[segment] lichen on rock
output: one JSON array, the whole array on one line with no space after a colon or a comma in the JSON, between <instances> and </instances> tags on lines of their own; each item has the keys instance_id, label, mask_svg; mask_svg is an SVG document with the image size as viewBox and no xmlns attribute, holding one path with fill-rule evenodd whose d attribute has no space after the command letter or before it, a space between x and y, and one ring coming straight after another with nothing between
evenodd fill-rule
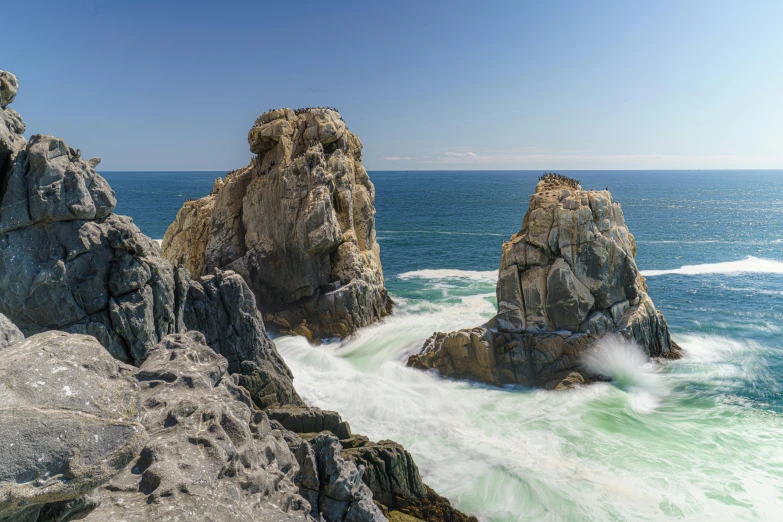
<instances>
[{"instance_id":1,"label":"lichen on rock","mask_svg":"<svg viewBox=\"0 0 783 522\"><path fill-rule=\"evenodd\" d=\"M408 365L423 369L437 369L443 376L474 379L494 384L517 384L554 387L573 370L578 370L580 356L593 341L608 333L615 333L639 345L652 357L676 357L679 351L670 336L665 318L655 307L647 292L646 282L635 262L636 242L626 225L621 207L607 191L584 191L577 181L560 175L548 174L541 178L532 196L520 231L503 244L497 287L498 313L491 321L480 327L449 333L436 333L426 341L420 353L411 356Z\"/></svg>"}]
</instances>

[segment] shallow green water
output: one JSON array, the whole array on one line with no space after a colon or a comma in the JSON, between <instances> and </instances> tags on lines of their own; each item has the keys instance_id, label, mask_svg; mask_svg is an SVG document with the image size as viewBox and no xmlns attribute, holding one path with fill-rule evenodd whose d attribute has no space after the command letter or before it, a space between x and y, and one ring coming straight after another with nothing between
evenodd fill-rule
<instances>
[{"instance_id":1,"label":"shallow green water","mask_svg":"<svg viewBox=\"0 0 783 522\"><path fill-rule=\"evenodd\" d=\"M518 230L539 172L370 173L376 187L377 231L387 286L398 305L394 316L341 344L313 348L298 338L280 338L276 344L294 372L296 387L310 404L340 411L357 433L400 442L413 454L425 481L460 507L486 521L571 520L780 520L783 508L783 172L582 172L570 173L586 187L609 188L620 203L638 246L637 262L647 276L650 296L666 316L675 339L686 351L685 359L663 365L634 365L633 353L621 347L604 364L623 376L619 386L600 384L560 393L520 389L497 389L465 382L453 382L404 367L403 362L431 333L479 325L495 313L494 288L502 241ZM146 234L159 239L186 197L199 197L209 192L218 173L107 173L106 177L118 194L118 212L132 215Z\"/></svg>"}]
</instances>

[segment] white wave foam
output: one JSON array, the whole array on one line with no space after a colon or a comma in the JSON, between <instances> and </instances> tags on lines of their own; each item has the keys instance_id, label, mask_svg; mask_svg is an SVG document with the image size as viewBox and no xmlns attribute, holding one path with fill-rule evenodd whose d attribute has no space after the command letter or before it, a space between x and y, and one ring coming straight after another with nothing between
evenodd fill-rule
<instances>
[{"instance_id":1,"label":"white wave foam","mask_svg":"<svg viewBox=\"0 0 783 522\"><path fill-rule=\"evenodd\" d=\"M409 234L413 233L422 234L456 235L477 236L488 236L505 237L505 235L496 233L472 232L441 231L415 230L402 231L398 230L378 230L377 233L404 234Z\"/></svg>"},{"instance_id":2,"label":"white wave foam","mask_svg":"<svg viewBox=\"0 0 783 522\"><path fill-rule=\"evenodd\" d=\"M692 275L715 274L754 273L760 273L783 274L783 262L750 256L742 260L728 262L694 265L686 265L676 269L662 270L642 270L641 273L646 277L651 277L669 274Z\"/></svg>"},{"instance_id":3,"label":"white wave foam","mask_svg":"<svg viewBox=\"0 0 783 522\"><path fill-rule=\"evenodd\" d=\"M162 239L153 239L154 242L158 244L159 247L162 247Z\"/></svg>"},{"instance_id":4,"label":"white wave foam","mask_svg":"<svg viewBox=\"0 0 783 522\"><path fill-rule=\"evenodd\" d=\"M649 361L647 356L639 346L618 336L606 336L583 356L582 362L588 370L594 373L611 378L613 384L629 393L631 397L631 407L639 413L648 413L656 409L663 398L667 395L667 391L660 377L653 369L653 364Z\"/></svg>"},{"instance_id":5,"label":"white wave foam","mask_svg":"<svg viewBox=\"0 0 783 522\"><path fill-rule=\"evenodd\" d=\"M446 279L467 280L471 281L493 283L497 282L498 271L494 270L488 271L475 271L451 269L423 269L399 274L397 277L404 280L415 279L441 280Z\"/></svg>"},{"instance_id":6,"label":"white wave foam","mask_svg":"<svg viewBox=\"0 0 783 522\"><path fill-rule=\"evenodd\" d=\"M663 520L673 514L689 520L774 520L779 513L778 491L783 487L783 480L767 462L776 462L783 449L783 424L776 415L736 415L735 404L694 402L675 384L682 381L637 364L642 361L626 345L597 364L607 373L627 373L628 394L606 384L595 384L565 392L505 390L464 382L444 381L429 373L403 367L394 352L403 352L413 336L409 328L414 317L392 317L385 327L361 330L359 336L344 345L311 346L302 337L284 337L275 341L294 375L297 389L308 404L339 411L355 430L375 440L391 439L401 443L413 454L423 479L464 511L478 515L481 520L511 522L538 520ZM682 339L691 355L672 366L705 366L691 362L700 343L706 353L714 353L722 339ZM661 389L672 389L666 407L657 407ZM698 371L692 375L700 387L714 379ZM361 353L386 352L368 365ZM420 333L438 314L421 315ZM732 496L742 502L728 505L723 499Z\"/></svg>"}]
</instances>

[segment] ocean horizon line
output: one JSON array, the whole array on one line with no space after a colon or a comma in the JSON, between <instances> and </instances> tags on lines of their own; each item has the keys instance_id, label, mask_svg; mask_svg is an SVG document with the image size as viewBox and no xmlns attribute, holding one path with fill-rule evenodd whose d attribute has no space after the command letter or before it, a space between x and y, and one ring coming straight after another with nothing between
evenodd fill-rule
<instances>
[{"instance_id":1,"label":"ocean horizon line","mask_svg":"<svg viewBox=\"0 0 783 522\"><path fill-rule=\"evenodd\" d=\"M589 173L594 172L598 173L611 172L638 172L642 173L655 172L762 172L783 172L783 167L779 168L756 169L713 169L709 168L701 169L550 169L435 169L367 169L368 172L384 173L389 172L399 173L410 172L436 172L440 173L449 172L459 173L492 172L528 172L532 173L555 172L584 172ZM133 170L129 169L113 170L102 170L98 172L113 173L199 173L230 172L237 169L200 170L183 169L177 170Z\"/></svg>"}]
</instances>

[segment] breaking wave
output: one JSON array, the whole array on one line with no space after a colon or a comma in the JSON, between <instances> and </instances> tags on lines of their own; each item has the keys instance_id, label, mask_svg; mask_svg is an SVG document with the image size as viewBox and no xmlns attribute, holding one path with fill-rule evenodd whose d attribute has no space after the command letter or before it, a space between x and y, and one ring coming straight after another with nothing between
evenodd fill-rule
<instances>
[{"instance_id":1,"label":"breaking wave","mask_svg":"<svg viewBox=\"0 0 783 522\"><path fill-rule=\"evenodd\" d=\"M617 336L606 336L585 354L582 359L582 364L591 372L611 379L613 385L631 394L631 405L634 410L640 413L648 413L657 408L661 401L668 393L659 374L655 371L654 363L650 362L646 353L636 344Z\"/></svg>"},{"instance_id":2,"label":"breaking wave","mask_svg":"<svg viewBox=\"0 0 783 522\"><path fill-rule=\"evenodd\" d=\"M783 262L750 256L742 260L718 263L693 265L686 265L676 269L662 270L642 270L641 273L646 277L651 277L669 274L691 275L714 274L753 273L783 274Z\"/></svg>"},{"instance_id":3,"label":"breaking wave","mask_svg":"<svg viewBox=\"0 0 783 522\"><path fill-rule=\"evenodd\" d=\"M424 269L422 270L411 271L399 274L397 277L404 280L415 279L443 280L445 279L466 280L479 282L496 283L499 272L495 270L487 271L477 271L450 269Z\"/></svg>"}]
</instances>

